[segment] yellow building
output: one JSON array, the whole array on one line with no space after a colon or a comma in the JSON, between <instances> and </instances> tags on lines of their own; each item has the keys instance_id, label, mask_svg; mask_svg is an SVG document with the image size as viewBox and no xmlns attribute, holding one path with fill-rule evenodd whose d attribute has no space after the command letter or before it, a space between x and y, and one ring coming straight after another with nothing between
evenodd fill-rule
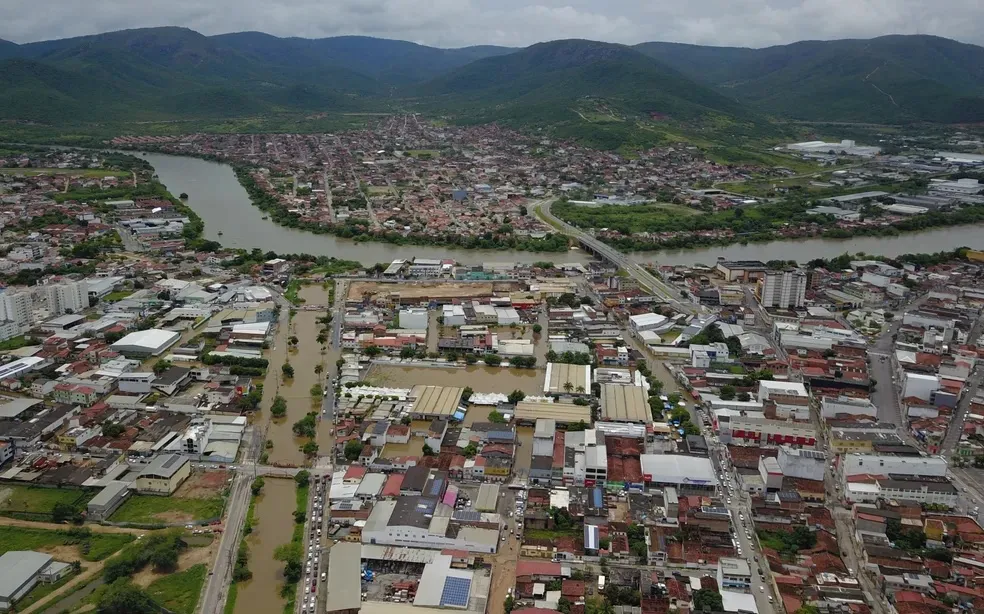
<instances>
[{"instance_id":1,"label":"yellow building","mask_svg":"<svg viewBox=\"0 0 984 614\"><path fill-rule=\"evenodd\" d=\"M877 434L873 433L842 431L834 429L830 432L829 439L831 452L838 454L861 453L872 453L874 444L879 439ZM882 437L881 443L886 443Z\"/></svg>"},{"instance_id":2,"label":"yellow building","mask_svg":"<svg viewBox=\"0 0 984 614\"><path fill-rule=\"evenodd\" d=\"M134 483L135 489L141 494L172 495L184 480L189 477L191 470L191 464L188 458L174 454L158 455L139 475Z\"/></svg>"}]
</instances>

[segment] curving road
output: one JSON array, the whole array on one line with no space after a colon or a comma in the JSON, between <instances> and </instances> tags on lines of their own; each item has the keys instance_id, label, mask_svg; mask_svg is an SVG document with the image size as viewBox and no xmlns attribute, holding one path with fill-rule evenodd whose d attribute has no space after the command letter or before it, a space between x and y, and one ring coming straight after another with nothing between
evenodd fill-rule
<instances>
[{"instance_id":1,"label":"curving road","mask_svg":"<svg viewBox=\"0 0 984 614\"><path fill-rule=\"evenodd\" d=\"M626 255L591 235L575 227L552 215L550 208L552 203L552 199L545 199L533 204L533 208L542 219L555 228L566 235L576 238L580 243L595 253L623 269L643 286L662 299L678 311L695 315L703 312L703 308L699 305L679 300L679 292L647 271L646 269Z\"/></svg>"}]
</instances>

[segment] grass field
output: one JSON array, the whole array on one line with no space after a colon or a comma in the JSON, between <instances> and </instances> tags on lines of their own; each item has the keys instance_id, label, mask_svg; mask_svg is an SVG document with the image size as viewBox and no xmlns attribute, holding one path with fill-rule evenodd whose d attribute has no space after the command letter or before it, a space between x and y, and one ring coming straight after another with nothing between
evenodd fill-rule
<instances>
[{"instance_id":1,"label":"grass field","mask_svg":"<svg viewBox=\"0 0 984 614\"><path fill-rule=\"evenodd\" d=\"M20 336L8 339L0 343L0 351L12 351L32 344L22 335Z\"/></svg>"},{"instance_id":2,"label":"grass field","mask_svg":"<svg viewBox=\"0 0 984 614\"><path fill-rule=\"evenodd\" d=\"M85 539L70 535L65 531L56 531L28 528L0 526L0 554L10 551L27 550L36 550L76 544L82 550L85 542L89 544L88 553L82 555L83 560L96 561L104 559L135 539L129 534L90 533Z\"/></svg>"},{"instance_id":3,"label":"grass field","mask_svg":"<svg viewBox=\"0 0 984 614\"><path fill-rule=\"evenodd\" d=\"M113 302L121 300L129 296L135 292L132 290L122 290L109 293L102 300L105 302Z\"/></svg>"},{"instance_id":4,"label":"grass field","mask_svg":"<svg viewBox=\"0 0 984 614\"><path fill-rule=\"evenodd\" d=\"M438 150L409 150L404 153L410 156L416 158L422 156L429 156L433 158L439 157L440 153Z\"/></svg>"},{"instance_id":5,"label":"grass field","mask_svg":"<svg viewBox=\"0 0 984 614\"><path fill-rule=\"evenodd\" d=\"M172 497L144 496L137 495L126 501L109 519L113 522L126 522L142 524L169 523L182 523L221 517L225 501L218 497L205 499L199 499Z\"/></svg>"},{"instance_id":6,"label":"grass field","mask_svg":"<svg viewBox=\"0 0 984 614\"><path fill-rule=\"evenodd\" d=\"M76 169L68 168L64 169L54 168L0 168L0 174L9 174L29 176L48 175L64 175L94 177L105 177L112 176L125 178L130 176L129 172L118 170L94 169Z\"/></svg>"},{"instance_id":7,"label":"grass field","mask_svg":"<svg viewBox=\"0 0 984 614\"><path fill-rule=\"evenodd\" d=\"M193 614L203 586L207 571L205 564L197 564L184 571L166 576L151 583L147 589L148 593L161 605L170 610L179 614Z\"/></svg>"},{"instance_id":8,"label":"grass field","mask_svg":"<svg viewBox=\"0 0 984 614\"><path fill-rule=\"evenodd\" d=\"M41 488L13 485L0 487L0 515L17 515L17 513L38 514L49 514L57 503L75 504L82 506L96 493L72 489Z\"/></svg>"},{"instance_id":9,"label":"grass field","mask_svg":"<svg viewBox=\"0 0 984 614\"><path fill-rule=\"evenodd\" d=\"M669 215L694 216L703 214L703 212L686 206L673 203L648 202L637 206L645 206L647 210L657 212L662 211ZM594 205L573 205L580 208L592 208ZM627 209L636 205L626 205Z\"/></svg>"}]
</instances>

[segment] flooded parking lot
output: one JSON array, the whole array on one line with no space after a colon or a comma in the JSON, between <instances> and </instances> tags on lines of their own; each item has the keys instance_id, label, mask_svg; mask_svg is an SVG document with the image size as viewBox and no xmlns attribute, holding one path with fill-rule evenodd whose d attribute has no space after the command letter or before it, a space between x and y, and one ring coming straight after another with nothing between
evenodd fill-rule
<instances>
[{"instance_id":1,"label":"flooded parking lot","mask_svg":"<svg viewBox=\"0 0 984 614\"><path fill-rule=\"evenodd\" d=\"M470 387L476 392L498 392L506 394L514 390L521 390L529 395L542 394L544 371L537 369L515 369L477 365L462 367L401 366L376 364L372 366L367 376L368 380L377 385L394 387L409 388L415 385L426 385Z\"/></svg>"}]
</instances>

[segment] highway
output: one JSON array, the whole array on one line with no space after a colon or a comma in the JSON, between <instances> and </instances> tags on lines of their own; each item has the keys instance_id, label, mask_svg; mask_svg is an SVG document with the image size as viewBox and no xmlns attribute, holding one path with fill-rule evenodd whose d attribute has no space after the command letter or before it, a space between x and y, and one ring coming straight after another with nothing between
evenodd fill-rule
<instances>
[{"instance_id":1,"label":"highway","mask_svg":"<svg viewBox=\"0 0 984 614\"><path fill-rule=\"evenodd\" d=\"M552 215L550 208L552 199L545 199L532 204L533 208L542 219L555 228L567 235L576 238L586 247L598 255L608 260L622 269L647 289L670 305L679 312L695 315L704 311L700 306L690 302L680 300L679 292L649 272L638 263L634 261L626 255L589 234L567 223Z\"/></svg>"}]
</instances>

